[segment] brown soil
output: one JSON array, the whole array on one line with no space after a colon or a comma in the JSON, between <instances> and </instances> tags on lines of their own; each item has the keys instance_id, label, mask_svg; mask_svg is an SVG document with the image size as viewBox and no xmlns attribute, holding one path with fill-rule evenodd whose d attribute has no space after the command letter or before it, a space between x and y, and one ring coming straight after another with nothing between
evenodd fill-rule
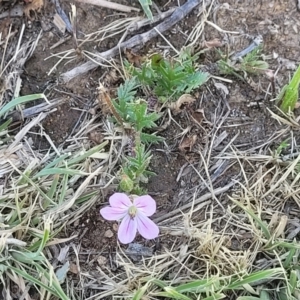
<instances>
[{"instance_id":1,"label":"brown soil","mask_svg":"<svg viewBox=\"0 0 300 300\"><path fill-rule=\"evenodd\" d=\"M269 56L270 69L275 70L280 68L276 78L276 91L270 90L270 81L265 75L253 76L246 83L234 77L227 76L233 83L221 82L228 89L228 93L217 88L215 78L196 93L197 103L192 109L203 108L208 122L204 127L200 127L191 120L188 108L174 118L184 130L191 125L188 135L196 135L197 139L193 148L185 152L178 150L183 137L174 138L183 131L172 123L161 135L165 137L165 144L152 146L153 159L150 167L157 175L151 178L147 186L149 193L157 200L158 208L155 217L161 216L186 203L197 189L198 193L205 193L209 190L199 178L196 169L206 181L208 180L198 151L207 151L206 146L213 137L212 133L217 132L216 136L220 136L222 132L226 132L226 138L212 150L211 157L215 156L235 137L232 146L241 151L247 149L253 151L266 142L275 149L287 136L283 136L278 140L268 142L280 126L270 115L268 109L274 110L273 96L286 81L291 73L290 66L296 66L299 59L300 43L299 33L300 27L300 14L296 9L295 1L226 1L220 0L209 20L229 33L219 31L207 24L202 39L208 41L218 38L226 44L220 49L225 53L239 51L247 47L251 41L250 37L262 35L264 40L263 53ZM48 59L52 54L74 49L74 42L71 36L66 33L67 40L53 49L50 48L62 39L62 35L51 23L56 9L49 2L31 23L27 33L44 31L32 58L27 62L23 77L22 95L34 93L46 92L49 98L63 98L63 103L42 122L45 131L57 145L65 146L69 137L76 132L82 120L91 117L90 108L96 108L97 90L99 80L104 78L109 71L104 68L99 68L66 84L62 84L57 81L59 75L86 60L79 54L72 62L59 64L51 75L47 75L59 59L55 57ZM97 274L97 267L101 264L114 271L116 267L113 263L113 255L117 242L116 236L117 223L104 221L99 214L99 209L107 203L108 198L104 199L99 198L99 202L81 217L79 221L67 229L67 233L79 235L74 243L81 246L80 254L81 270L93 274ZM121 17L114 11L88 5L78 4L77 9L78 32L89 34ZM177 50L181 48L186 40L186 36L199 20L195 11L165 36ZM240 170L235 166L226 166L215 177L214 188L225 185L233 178L238 178ZM212 50L202 55L199 63L216 76L220 76L215 64L219 56L216 51ZM83 45L88 50L106 51L118 43L120 36L116 36L100 43L94 42ZM149 42L142 51L152 51L165 43L163 39L158 38ZM35 147L45 152L49 147L46 140L34 134ZM63 9L69 13L70 9L69 0L60 0ZM166 247L173 238L165 236L159 240ZM138 238L137 240L152 248L157 246L155 241L145 242ZM227 116L218 132L215 128L223 116ZM120 0L119 3L132 5L134 1ZM155 1L164 10L165 1ZM168 4L169 8L178 1L172 1ZM92 287L86 297L93 294ZM295 136L297 143L300 143L299 136ZM79 280L78 276L74 274L74 281ZM100 112L99 118L103 117Z\"/></svg>"}]
</instances>

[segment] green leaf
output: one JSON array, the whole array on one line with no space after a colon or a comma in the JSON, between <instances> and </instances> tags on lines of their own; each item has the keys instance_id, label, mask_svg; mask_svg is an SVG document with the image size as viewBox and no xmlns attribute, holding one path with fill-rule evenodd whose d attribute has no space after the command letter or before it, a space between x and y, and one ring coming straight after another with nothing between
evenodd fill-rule
<instances>
[{"instance_id":1,"label":"green leaf","mask_svg":"<svg viewBox=\"0 0 300 300\"><path fill-rule=\"evenodd\" d=\"M273 269L260 271L252 273L229 284L226 288L226 290L234 290L242 288L244 284L250 284L250 285L258 282L266 280L270 281L270 279L274 277L278 279L278 278L282 277L278 275L283 275L284 271L280 268L275 268Z\"/></svg>"},{"instance_id":2,"label":"green leaf","mask_svg":"<svg viewBox=\"0 0 300 300\"><path fill-rule=\"evenodd\" d=\"M0 132L6 130L11 123L12 122L12 118L9 119L2 124L0 126Z\"/></svg>"},{"instance_id":3,"label":"green leaf","mask_svg":"<svg viewBox=\"0 0 300 300\"><path fill-rule=\"evenodd\" d=\"M192 299L182 294L172 287L167 287L163 288L165 289L165 294L164 292L165 297L168 297L173 299L182 300L192 300ZM164 293L159 293L162 294Z\"/></svg>"},{"instance_id":4,"label":"green leaf","mask_svg":"<svg viewBox=\"0 0 300 300\"><path fill-rule=\"evenodd\" d=\"M177 291L183 293L199 293L207 291L209 288L209 290L213 290L212 287L214 287L214 290L220 286L220 282L219 279L215 278L208 278L210 279L196 280L192 281L185 284L180 285L175 288L176 290Z\"/></svg>"},{"instance_id":5,"label":"green leaf","mask_svg":"<svg viewBox=\"0 0 300 300\"><path fill-rule=\"evenodd\" d=\"M1 117L7 112L16 106L21 104L29 102L34 100L41 99L41 98L46 99L45 95L43 94L31 94L33 95L29 95L16 98L11 101L1 108L0 113L0 117Z\"/></svg>"},{"instance_id":6,"label":"green leaf","mask_svg":"<svg viewBox=\"0 0 300 300\"><path fill-rule=\"evenodd\" d=\"M164 138L157 136L154 134L150 134L142 132L140 135L140 138L143 143L151 144L155 144L163 141L164 139Z\"/></svg>"},{"instance_id":7,"label":"green leaf","mask_svg":"<svg viewBox=\"0 0 300 300\"><path fill-rule=\"evenodd\" d=\"M147 17L147 18L152 20L153 18L152 11L151 13L150 5L152 5L152 1L150 0L139 0L140 3Z\"/></svg>"},{"instance_id":8,"label":"green leaf","mask_svg":"<svg viewBox=\"0 0 300 300\"><path fill-rule=\"evenodd\" d=\"M105 141L99 145L96 146L90 149L82 154L77 156L74 158L67 161L67 165L70 166L71 166L85 160L86 158L90 157L94 154L99 152L100 151L107 145L108 145L108 141Z\"/></svg>"},{"instance_id":9,"label":"green leaf","mask_svg":"<svg viewBox=\"0 0 300 300\"><path fill-rule=\"evenodd\" d=\"M266 290L262 290L260 293L260 300L271 300L271 296L270 295Z\"/></svg>"},{"instance_id":10,"label":"green leaf","mask_svg":"<svg viewBox=\"0 0 300 300\"><path fill-rule=\"evenodd\" d=\"M64 168L47 168L49 169L44 169L37 173L34 177L35 178L37 178L43 176L55 175L59 174L76 175L80 175L85 176L90 174L79 170Z\"/></svg>"},{"instance_id":11,"label":"green leaf","mask_svg":"<svg viewBox=\"0 0 300 300\"><path fill-rule=\"evenodd\" d=\"M141 288L137 290L132 299L133 300L141 300L147 290L149 282L147 283Z\"/></svg>"},{"instance_id":12,"label":"green leaf","mask_svg":"<svg viewBox=\"0 0 300 300\"><path fill-rule=\"evenodd\" d=\"M184 89L185 93L189 93L193 90L204 84L208 79L209 78L209 74L204 72L196 72L196 73L189 75L186 79L185 83L186 87Z\"/></svg>"},{"instance_id":13,"label":"green leaf","mask_svg":"<svg viewBox=\"0 0 300 300\"><path fill-rule=\"evenodd\" d=\"M289 288L291 293L293 293L296 288L297 288L297 284L298 280L297 272L296 270L292 270L290 273L289 284Z\"/></svg>"},{"instance_id":14,"label":"green leaf","mask_svg":"<svg viewBox=\"0 0 300 300\"><path fill-rule=\"evenodd\" d=\"M299 65L290 82L287 86L283 100L283 101L280 107L282 111L287 112L288 112L289 109L293 111L295 107L295 105L298 100L299 96L298 92L300 81L300 65Z\"/></svg>"}]
</instances>

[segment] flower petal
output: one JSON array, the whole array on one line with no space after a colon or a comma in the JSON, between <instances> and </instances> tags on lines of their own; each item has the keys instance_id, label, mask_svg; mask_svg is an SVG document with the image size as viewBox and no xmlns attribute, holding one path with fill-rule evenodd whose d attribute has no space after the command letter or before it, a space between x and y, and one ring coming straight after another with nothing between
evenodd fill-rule
<instances>
[{"instance_id":1,"label":"flower petal","mask_svg":"<svg viewBox=\"0 0 300 300\"><path fill-rule=\"evenodd\" d=\"M100 210L100 213L104 219L109 220L119 220L123 218L127 213L127 209L112 207L105 207Z\"/></svg>"},{"instance_id":2,"label":"flower petal","mask_svg":"<svg viewBox=\"0 0 300 300\"><path fill-rule=\"evenodd\" d=\"M146 216L150 216L154 214L156 210L156 203L154 199L151 196L147 195L143 195L145 196L141 196L134 199L134 205Z\"/></svg>"},{"instance_id":3,"label":"flower petal","mask_svg":"<svg viewBox=\"0 0 300 300\"><path fill-rule=\"evenodd\" d=\"M121 243L126 244L131 243L134 239L136 235L137 231L137 225L136 218L132 219L128 214L122 220L118 230L118 239L119 239Z\"/></svg>"},{"instance_id":4,"label":"flower petal","mask_svg":"<svg viewBox=\"0 0 300 300\"><path fill-rule=\"evenodd\" d=\"M147 239L151 239L156 238L159 234L159 229L157 225L140 211L138 211L138 213L135 218L135 219L137 223L137 229L140 234L145 238Z\"/></svg>"},{"instance_id":5,"label":"flower petal","mask_svg":"<svg viewBox=\"0 0 300 300\"><path fill-rule=\"evenodd\" d=\"M109 198L109 202L112 207L121 208L123 208L124 209L129 207L132 206L132 203L129 197L124 193L115 193Z\"/></svg>"}]
</instances>

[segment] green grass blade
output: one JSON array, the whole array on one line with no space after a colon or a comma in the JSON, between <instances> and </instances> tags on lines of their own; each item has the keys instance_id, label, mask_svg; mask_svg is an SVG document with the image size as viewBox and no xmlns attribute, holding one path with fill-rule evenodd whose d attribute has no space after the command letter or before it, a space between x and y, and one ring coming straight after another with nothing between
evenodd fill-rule
<instances>
[{"instance_id":1,"label":"green grass blade","mask_svg":"<svg viewBox=\"0 0 300 300\"><path fill-rule=\"evenodd\" d=\"M106 141L89 150L83 154L70 160L67 162L68 166L72 166L74 164L78 163L94 154L94 153L98 152L104 148L108 143L108 141Z\"/></svg>"},{"instance_id":2,"label":"green grass blade","mask_svg":"<svg viewBox=\"0 0 300 300\"><path fill-rule=\"evenodd\" d=\"M58 203L61 204L64 202L67 190L68 189L69 177L66 173L63 178L60 190L60 193L61 191Z\"/></svg>"},{"instance_id":3,"label":"green grass blade","mask_svg":"<svg viewBox=\"0 0 300 300\"><path fill-rule=\"evenodd\" d=\"M290 273L289 284L289 288L291 293L293 293L295 290L297 286L297 283L298 279L296 270L292 270Z\"/></svg>"},{"instance_id":4,"label":"green grass blade","mask_svg":"<svg viewBox=\"0 0 300 300\"><path fill-rule=\"evenodd\" d=\"M35 266L36 268L39 272L41 274L47 279L50 284L51 281L51 287L54 291L55 293L59 295L59 299L62 300L71 300L65 294L59 283L57 278L53 272L51 272L53 270L50 269L53 267L49 266L50 267L46 270L41 267L41 266L36 264ZM49 269L51 270L50 272L49 273Z\"/></svg>"},{"instance_id":5,"label":"green grass blade","mask_svg":"<svg viewBox=\"0 0 300 300\"><path fill-rule=\"evenodd\" d=\"M280 109L284 112L288 112L289 110L293 111L298 100L299 95L298 88L299 90L300 78L300 65L299 65L290 82L287 86L284 87L285 91L284 92L283 100L280 106Z\"/></svg>"},{"instance_id":6,"label":"green grass blade","mask_svg":"<svg viewBox=\"0 0 300 300\"><path fill-rule=\"evenodd\" d=\"M16 106L21 104L29 102L34 100L41 99L46 99L46 98L44 94L31 94L33 95L29 95L16 98L11 101L1 108L0 113L0 117L1 117L7 112Z\"/></svg>"},{"instance_id":7,"label":"green grass blade","mask_svg":"<svg viewBox=\"0 0 300 300\"><path fill-rule=\"evenodd\" d=\"M50 188L48 192L47 191L47 196L51 199L53 199L54 196L56 191L57 191L57 188L60 176L58 175L60 174L57 174L53 176L53 180ZM45 205L44 206L45 208Z\"/></svg>"},{"instance_id":8,"label":"green grass blade","mask_svg":"<svg viewBox=\"0 0 300 300\"><path fill-rule=\"evenodd\" d=\"M1 132L2 131L6 130L12 121L11 117L10 119L9 119L6 121L1 125L0 126L0 134Z\"/></svg>"},{"instance_id":9,"label":"green grass blade","mask_svg":"<svg viewBox=\"0 0 300 300\"><path fill-rule=\"evenodd\" d=\"M61 174L66 175L79 175L86 176L90 174L79 170L64 168L50 168L48 169L44 169L37 173L33 178L35 179L39 177L53 175Z\"/></svg>"},{"instance_id":10,"label":"green grass blade","mask_svg":"<svg viewBox=\"0 0 300 300\"><path fill-rule=\"evenodd\" d=\"M267 291L263 290L260 292L260 299L263 300L271 300L271 296L270 295Z\"/></svg>"},{"instance_id":11,"label":"green grass blade","mask_svg":"<svg viewBox=\"0 0 300 300\"><path fill-rule=\"evenodd\" d=\"M146 291L147 291L148 285L151 282L147 282L143 287L137 290L137 291L134 295L132 299L133 300L141 300L143 297Z\"/></svg>"},{"instance_id":12,"label":"green grass blade","mask_svg":"<svg viewBox=\"0 0 300 300\"><path fill-rule=\"evenodd\" d=\"M296 248L292 248L289 252L288 256L286 258L282 264L282 265L284 268L285 269L289 268L291 265L295 254L297 250Z\"/></svg>"},{"instance_id":13,"label":"green grass blade","mask_svg":"<svg viewBox=\"0 0 300 300\"><path fill-rule=\"evenodd\" d=\"M15 272L17 274L30 282L39 286L43 288L60 299L69 300L66 296L65 294L63 298L60 298L60 296L63 296L58 293L52 288L48 286L41 281L32 276L24 271L21 270L12 266L9 266L8 269ZM46 272L45 270L42 271Z\"/></svg>"},{"instance_id":14,"label":"green grass blade","mask_svg":"<svg viewBox=\"0 0 300 300\"><path fill-rule=\"evenodd\" d=\"M300 249L300 244L296 242L285 242L280 241L276 242L272 242L272 245L270 242L265 248L268 250L272 250L277 248L280 247L288 249Z\"/></svg>"},{"instance_id":15,"label":"green grass blade","mask_svg":"<svg viewBox=\"0 0 300 300\"><path fill-rule=\"evenodd\" d=\"M243 279L239 279L229 284L226 288L226 290L234 290L238 289L243 288L243 285L248 284L252 284L256 283L260 281L269 280L269 282L271 278L275 278L281 277L278 275L282 275L284 272L282 268L274 268L274 269L259 271L246 276L245 275Z\"/></svg>"},{"instance_id":16,"label":"green grass blade","mask_svg":"<svg viewBox=\"0 0 300 300\"><path fill-rule=\"evenodd\" d=\"M91 192L86 194L78 198L75 202L76 204L80 204L85 202L92 198L94 196L99 192L97 191L93 191Z\"/></svg>"},{"instance_id":17,"label":"green grass blade","mask_svg":"<svg viewBox=\"0 0 300 300\"><path fill-rule=\"evenodd\" d=\"M150 0L139 0L141 7L142 5L143 10L146 15L148 19L152 20L153 18L152 12L151 11L150 6L152 3L152 1Z\"/></svg>"},{"instance_id":18,"label":"green grass blade","mask_svg":"<svg viewBox=\"0 0 300 300\"><path fill-rule=\"evenodd\" d=\"M164 288L165 290L165 292L158 293L159 296L173 299L182 300L192 300L192 299L188 297L177 291L172 287L169 286Z\"/></svg>"},{"instance_id":19,"label":"green grass blade","mask_svg":"<svg viewBox=\"0 0 300 300\"><path fill-rule=\"evenodd\" d=\"M66 154L65 154L59 157L52 161L42 169L48 169L54 166L57 166L60 162L64 160L71 155L68 153Z\"/></svg>"},{"instance_id":20,"label":"green grass blade","mask_svg":"<svg viewBox=\"0 0 300 300\"><path fill-rule=\"evenodd\" d=\"M219 286L220 282L219 283L219 279L209 278L211 279L197 280L184 284L180 285L175 288L177 292L183 293L190 292L205 292L209 287L214 286Z\"/></svg>"}]
</instances>

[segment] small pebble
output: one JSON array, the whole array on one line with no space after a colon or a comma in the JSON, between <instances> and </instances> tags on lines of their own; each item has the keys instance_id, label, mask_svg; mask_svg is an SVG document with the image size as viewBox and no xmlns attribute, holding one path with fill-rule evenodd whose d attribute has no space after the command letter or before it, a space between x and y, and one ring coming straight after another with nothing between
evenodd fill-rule
<instances>
[{"instance_id":1,"label":"small pebble","mask_svg":"<svg viewBox=\"0 0 300 300\"><path fill-rule=\"evenodd\" d=\"M103 256L99 256L97 260L97 261L100 267L101 266L102 266L106 264L107 262L107 258Z\"/></svg>"},{"instance_id":2,"label":"small pebble","mask_svg":"<svg viewBox=\"0 0 300 300\"><path fill-rule=\"evenodd\" d=\"M116 233L118 230L118 224L114 223L113 225L113 229Z\"/></svg>"},{"instance_id":3,"label":"small pebble","mask_svg":"<svg viewBox=\"0 0 300 300\"><path fill-rule=\"evenodd\" d=\"M104 235L105 237L109 238L113 237L114 233L110 230L107 230Z\"/></svg>"}]
</instances>

